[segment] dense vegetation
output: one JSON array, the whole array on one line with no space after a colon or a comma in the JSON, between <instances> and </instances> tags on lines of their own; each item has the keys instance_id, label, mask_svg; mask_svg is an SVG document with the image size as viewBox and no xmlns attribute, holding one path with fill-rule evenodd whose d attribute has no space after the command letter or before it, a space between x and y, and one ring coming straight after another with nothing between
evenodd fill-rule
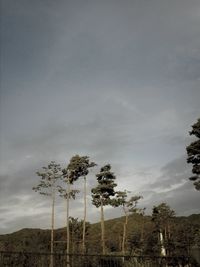
<instances>
[{"instance_id":1,"label":"dense vegetation","mask_svg":"<svg viewBox=\"0 0 200 267\"><path fill-rule=\"evenodd\" d=\"M157 231L156 226L151 216L144 216L137 214L129 216L127 231L126 248L126 253L130 255L159 255L160 251L160 244ZM192 248L196 246L200 247L200 214L195 214L188 217L174 217L170 222L170 236L164 238L167 255L190 255ZM0 236L0 250L7 251L47 252L50 250L51 232L50 230L33 229L23 229L17 232ZM123 233L123 224L126 217L121 217L114 219L105 221L106 237L105 241L107 253L119 254L121 250L121 248ZM101 227L100 223L90 224L86 222L86 249L89 254L97 253L101 254ZM82 222L74 218L70 218L70 223L71 243L70 252L75 253L82 253L82 248L81 242L82 236ZM66 252L66 229L63 228L55 230L55 252Z\"/></svg>"}]
</instances>

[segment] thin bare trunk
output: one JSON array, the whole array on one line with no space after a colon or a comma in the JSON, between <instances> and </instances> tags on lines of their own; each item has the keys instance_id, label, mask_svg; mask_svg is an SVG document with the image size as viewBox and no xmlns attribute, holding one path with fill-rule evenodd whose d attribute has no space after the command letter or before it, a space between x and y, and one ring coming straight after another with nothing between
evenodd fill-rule
<instances>
[{"instance_id":1,"label":"thin bare trunk","mask_svg":"<svg viewBox=\"0 0 200 267\"><path fill-rule=\"evenodd\" d=\"M168 226L167 224L168 230L168 237L170 240L171 234L170 223L168 221Z\"/></svg>"},{"instance_id":2,"label":"thin bare trunk","mask_svg":"<svg viewBox=\"0 0 200 267\"><path fill-rule=\"evenodd\" d=\"M54 243L54 214L55 198L55 188L53 188L52 193L52 209L51 224L51 250L50 263L50 267L53 267L54 264L53 261Z\"/></svg>"},{"instance_id":3,"label":"thin bare trunk","mask_svg":"<svg viewBox=\"0 0 200 267\"><path fill-rule=\"evenodd\" d=\"M142 214L142 219L141 232L141 236L140 241L143 242L144 238L144 217Z\"/></svg>"},{"instance_id":4,"label":"thin bare trunk","mask_svg":"<svg viewBox=\"0 0 200 267\"><path fill-rule=\"evenodd\" d=\"M66 202L67 206L67 213L66 211L67 215L66 213L67 219L66 217L67 223L66 221L67 226L66 224L67 232L67 267L71 266L69 264L69 255L70 249L69 251L70 247L70 237L69 222L69 207L70 191L70 183L71 182L67 181L67 204Z\"/></svg>"},{"instance_id":5,"label":"thin bare trunk","mask_svg":"<svg viewBox=\"0 0 200 267\"><path fill-rule=\"evenodd\" d=\"M86 224L86 211L87 207L86 192L87 194L86 189L86 177L84 177L84 213L83 226L82 241L82 252L84 255L85 251L85 240Z\"/></svg>"},{"instance_id":6,"label":"thin bare trunk","mask_svg":"<svg viewBox=\"0 0 200 267\"><path fill-rule=\"evenodd\" d=\"M164 241L162 232L160 229L159 233L159 237L161 246L161 256L166 256L166 250L164 246Z\"/></svg>"},{"instance_id":7,"label":"thin bare trunk","mask_svg":"<svg viewBox=\"0 0 200 267\"><path fill-rule=\"evenodd\" d=\"M121 235L118 236L119 244L119 250L123 249L122 248L122 240Z\"/></svg>"},{"instance_id":8,"label":"thin bare trunk","mask_svg":"<svg viewBox=\"0 0 200 267\"><path fill-rule=\"evenodd\" d=\"M125 247L126 235L127 229L128 219L128 215L126 210L123 206L123 208L125 215L125 221L123 225L123 232L122 247L122 253L124 256L125 252Z\"/></svg>"},{"instance_id":9,"label":"thin bare trunk","mask_svg":"<svg viewBox=\"0 0 200 267\"><path fill-rule=\"evenodd\" d=\"M74 254L75 252L75 246L74 241L75 243L74 238L74 233L73 226L72 224L71 235L71 253ZM72 256L71 261L72 267L74 264L74 256L73 258Z\"/></svg>"},{"instance_id":10,"label":"thin bare trunk","mask_svg":"<svg viewBox=\"0 0 200 267\"><path fill-rule=\"evenodd\" d=\"M101 198L101 236L102 248L102 252L104 256L105 254L105 229L104 222L104 218L103 203Z\"/></svg>"},{"instance_id":11,"label":"thin bare trunk","mask_svg":"<svg viewBox=\"0 0 200 267\"><path fill-rule=\"evenodd\" d=\"M165 225L164 230L164 238L166 241L167 237L167 227Z\"/></svg>"}]
</instances>

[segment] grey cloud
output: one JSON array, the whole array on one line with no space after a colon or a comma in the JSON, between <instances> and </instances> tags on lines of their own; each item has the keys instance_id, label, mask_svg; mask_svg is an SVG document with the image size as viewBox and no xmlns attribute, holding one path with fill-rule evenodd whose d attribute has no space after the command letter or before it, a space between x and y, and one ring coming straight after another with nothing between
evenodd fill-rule
<instances>
[{"instance_id":1,"label":"grey cloud","mask_svg":"<svg viewBox=\"0 0 200 267\"><path fill-rule=\"evenodd\" d=\"M161 170L161 176L157 178L155 182L147 185L142 188L146 187L146 191L143 191L142 194L144 197L144 204L148 206L149 212L151 207L159 204L162 202L167 202L176 211L178 215L182 214L187 215L191 213L199 213L199 192L194 189L193 183L187 179L190 175L190 169L186 161L186 157L181 157L170 162L164 166Z\"/></svg>"},{"instance_id":2,"label":"grey cloud","mask_svg":"<svg viewBox=\"0 0 200 267\"><path fill-rule=\"evenodd\" d=\"M182 58L175 57L176 53L177 47L188 47L187 42L184 46L183 38L190 41L190 46L194 50L198 41L192 36L198 36L199 30L197 16L190 20L192 12L199 10L199 5L195 1L188 5L186 1L177 1L172 5L167 5L163 2L158 4L155 0L148 4L144 1L140 2L134 2L126 1L123 5L119 2L95 3L90 1L84 5L79 2L77 6L70 1L56 6L53 13L45 13L47 22L42 29L40 25L44 25L40 21L36 21L34 17L30 17L29 23L34 29L30 40L43 40L45 46L39 45L39 56L48 53L52 56L52 61L43 60L44 63L40 62L44 69L48 63L52 66L57 65L56 70L52 74L51 83L66 75L67 80L84 80L91 72L93 77L98 78L101 72L101 79L112 77L119 80L118 77L124 82L127 78L127 73L130 81L130 75L138 80L146 80L148 84L165 76L167 67L170 71L174 65L179 68L182 64L172 63L170 58L176 58L176 62L182 62ZM51 10L52 3L42 8L42 4L36 2L33 6L38 12L44 14L44 10ZM26 12L34 9L23 2L17 6L23 9L26 7ZM27 35L27 31L22 20L22 36L20 42L24 41L22 37ZM192 67L189 51L188 56L184 61ZM55 45L49 50L46 49L49 43ZM56 25L56 28L48 28L49 23L51 26ZM70 16L70 10L72 10L74 17ZM155 12L159 12L160 16L155 16ZM52 39L48 39L48 35L52 35ZM38 44L36 43L33 48L36 49ZM5 11L9 8L5 5ZM63 56L57 56L60 52ZM53 56L56 50L56 57ZM35 67L34 72L38 71ZM58 18L57 13L61 15ZM46 39L42 37L45 34ZM35 38L32 37L34 32ZM40 60L40 56L36 59ZM184 53L185 58L187 53Z\"/></svg>"},{"instance_id":3,"label":"grey cloud","mask_svg":"<svg viewBox=\"0 0 200 267\"><path fill-rule=\"evenodd\" d=\"M5 220L4 224L1 227L1 234L8 233L8 228L10 233L11 232L17 231L22 229L22 227L23 226L24 226L23 228L27 228L26 226L30 226L28 228L37 228L48 229L50 228L49 225L47 218L48 218L48 214L46 213L44 213L39 215L39 219L38 221L38 216L34 216L28 215L30 216L25 215L15 218L11 220Z\"/></svg>"},{"instance_id":4,"label":"grey cloud","mask_svg":"<svg viewBox=\"0 0 200 267\"><path fill-rule=\"evenodd\" d=\"M164 138L166 142L167 143L172 146L180 146L184 147L188 144L191 143L191 139L188 135L188 133L185 133L185 136L184 133L181 137L181 135L174 136L168 135L169 136L164 136Z\"/></svg>"},{"instance_id":5,"label":"grey cloud","mask_svg":"<svg viewBox=\"0 0 200 267\"><path fill-rule=\"evenodd\" d=\"M65 165L73 154L87 155L100 165L92 172L88 183L90 188L95 185L95 173L103 163L111 163L121 186L129 186L132 192L137 184L152 204L154 198L159 201L173 193L175 201L177 198L177 210L184 212L181 206L181 194L179 181L184 181L189 175L190 168L183 159L172 161L184 154L186 145L192 140L187 136L190 126L200 115L199 102L200 95L199 84L199 43L200 39L199 14L200 6L198 0L150 1L126 0L122 2L113 0L103 1L50 1L8 1L2 0L1 66L0 117L0 147L0 169L1 173L0 188L3 207L11 212L14 208L13 201L22 206L24 202L19 196L30 197L26 204L35 203L39 210L48 207L48 201L35 196L31 189L38 179L34 173L52 159ZM82 194L71 204L75 215L80 213L79 207L82 203ZM96 210L90 206L91 214L87 216L92 220L97 219ZM188 194L187 212L192 205ZM62 212L61 199L56 207ZM14 230L14 222L9 217L10 225ZM30 221L31 215L25 220L28 225ZM179 193L176 199L174 186ZM38 206L38 199L45 205ZM18 218L18 225L24 221ZM81 188L81 181L76 185ZM158 181L152 183L156 176ZM116 209L112 215L118 214ZM144 185L145 180L148 184Z\"/></svg>"},{"instance_id":6,"label":"grey cloud","mask_svg":"<svg viewBox=\"0 0 200 267\"><path fill-rule=\"evenodd\" d=\"M167 164L162 168L161 169L161 176L157 178L155 182L147 186L150 188L157 188L164 189L173 187L174 185L182 183L185 180L190 176L190 170L186 160L186 156L183 156L183 157L176 159L172 161Z\"/></svg>"},{"instance_id":7,"label":"grey cloud","mask_svg":"<svg viewBox=\"0 0 200 267\"><path fill-rule=\"evenodd\" d=\"M181 186L180 187L170 191L160 193L156 191L156 193L154 190L150 191L142 192L142 193L144 197L143 204L147 209L147 213L151 214L153 206L157 206L161 203L166 202L171 208L175 210L175 211L178 216L182 215L187 216L194 213L198 213L200 212L199 205L199 192L195 191L195 190L191 182L187 181ZM147 199L144 198L147 197Z\"/></svg>"}]
</instances>

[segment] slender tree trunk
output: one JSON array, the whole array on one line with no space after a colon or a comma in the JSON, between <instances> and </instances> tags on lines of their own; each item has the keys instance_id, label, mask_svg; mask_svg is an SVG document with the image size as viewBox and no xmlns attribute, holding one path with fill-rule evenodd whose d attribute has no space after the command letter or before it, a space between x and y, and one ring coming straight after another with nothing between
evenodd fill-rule
<instances>
[{"instance_id":1,"label":"slender tree trunk","mask_svg":"<svg viewBox=\"0 0 200 267\"><path fill-rule=\"evenodd\" d=\"M73 226L72 224L71 226L71 253L74 254L75 253L74 244L74 231ZM71 261L72 267L74 264L74 257L72 257ZM73 224L73 222L71 223Z\"/></svg>"},{"instance_id":2,"label":"slender tree trunk","mask_svg":"<svg viewBox=\"0 0 200 267\"><path fill-rule=\"evenodd\" d=\"M104 256L105 254L105 229L104 222L104 218L103 203L101 198L101 236L102 248L102 252Z\"/></svg>"},{"instance_id":3,"label":"slender tree trunk","mask_svg":"<svg viewBox=\"0 0 200 267\"><path fill-rule=\"evenodd\" d=\"M119 247L118 247L120 251L122 248L122 239L121 235L118 236L119 243Z\"/></svg>"},{"instance_id":4,"label":"slender tree trunk","mask_svg":"<svg viewBox=\"0 0 200 267\"><path fill-rule=\"evenodd\" d=\"M141 253L143 254L144 246L144 227L145 219L144 221L144 216L142 213L142 218L141 233L140 241L141 243L141 251L142 249Z\"/></svg>"},{"instance_id":5,"label":"slender tree trunk","mask_svg":"<svg viewBox=\"0 0 200 267\"><path fill-rule=\"evenodd\" d=\"M167 226L165 226L164 229L164 235L166 241L167 238Z\"/></svg>"},{"instance_id":6,"label":"slender tree trunk","mask_svg":"<svg viewBox=\"0 0 200 267\"><path fill-rule=\"evenodd\" d=\"M69 222L69 207L70 191L70 183L68 179L67 184L67 197L66 201L67 199L66 203L67 207L66 222L67 226L66 224L67 232L67 251L66 249L67 253L67 267L71 266L69 264L69 260L70 244L70 237Z\"/></svg>"},{"instance_id":7,"label":"slender tree trunk","mask_svg":"<svg viewBox=\"0 0 200 267\"><path fill-rule=\"evenodd\" d=\"M159 232L159 236L161 247L161 256L166 256L166 250L164 244L163 234L161 230Z\"/></svg>"},{"instance_id":8,"label":"slender tree trunk","mask_svg":"<svg viewBox=\"0 0 200 267\"><path fill-rule=\"evenodd\" d=\"M54 214L55 198L55 188L53 188L52 193L52 209L51 224L51 250L50 263L50 267L53 267L54 264L53 261L54 243Z\"/></svg>"},{"instance_id":9,"label":"slender tree trunk","mask_svg":"<svg viewBox=\"0 0 200 267\"><path fill-rule=\"evenodd\" d=\"M86 224L86 212L87 206L86 193L87 195L86 188L86 177L84 177L84 213L83 226L82 241L82 252L84 255L85 251L85 240Z\"/></svg>"},{"instance_id":10,"label":"slender tree trunk","mask_svg":"<svg viewBox=\"0 0 200 267\"><path fill-rule=\"evenodd\" d=\"M168 231L168 239L172 238L171 237L171 232L170 225L169 221L167 225Z\"/></svg>"},{"instance_id":11,"label":"slender tree trunk","mask_svg":"<svg viewBox=\"0 0 200 267\"><path fill-rule=\"evenodd\" d=\"M144 238L144 215L142 215L142 219L141 232L141 236L140 241L143 242Z\"/></svg>"},{"instance_id":12,"label":"slender tree trunk","mask_svg":"<svg viewBox=\"0 0 200 267\"><path fill-rule=\"evenodd\" d=\"M124 207L123 208L125 215L125 221L123 225L123 232L122 247L122 253L124 256L125 252L125 246L126 236L127 228L128 220L128 216L127 212Z\"/></svg>"}]
</instances>

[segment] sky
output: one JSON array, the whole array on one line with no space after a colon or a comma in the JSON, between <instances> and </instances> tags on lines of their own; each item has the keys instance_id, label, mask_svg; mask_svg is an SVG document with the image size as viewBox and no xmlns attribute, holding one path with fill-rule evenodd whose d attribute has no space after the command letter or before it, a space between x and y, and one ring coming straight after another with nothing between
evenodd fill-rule
<instances>
[{"instance_id":1,"label":"sky","mask_svg":"<svg viewBox=\"0 0 200 267\"><path fill-rule=\"evenodd\" d=\"M93 223L100 220L99 210L92 206L90 192L91 188L96 186L96 179L95 175L104 164L110 163L116 176L117 190L131 190L130 195L143 195L138 207L147 207L147 214L151 214L153 206L166 202L180 216L186 216L195 213L200 213L200 195L189 179L192 166L187 163L186 147L195 139L188 134L192 126L200 116L200 0L194 0L80 0L34 0L1 0L1 17L0 102L0 233L9 233L24 228L50 228L50 218L51 214L50 199L36 193L31 189L40 181L36 172L53 160L65 167L73 155L87 155L98 164L91 172L88 178L88 209L87 220ZM66 222L64 199L56 198L56 227L63 227ZM70 202L70 216L83 218L83 202L81 193L75 201ZM123 216L122 210L108 207L105 210L105 219ZM81 189L83 185L80 180L74 187Z\"/></svg>"}]
</instances>

